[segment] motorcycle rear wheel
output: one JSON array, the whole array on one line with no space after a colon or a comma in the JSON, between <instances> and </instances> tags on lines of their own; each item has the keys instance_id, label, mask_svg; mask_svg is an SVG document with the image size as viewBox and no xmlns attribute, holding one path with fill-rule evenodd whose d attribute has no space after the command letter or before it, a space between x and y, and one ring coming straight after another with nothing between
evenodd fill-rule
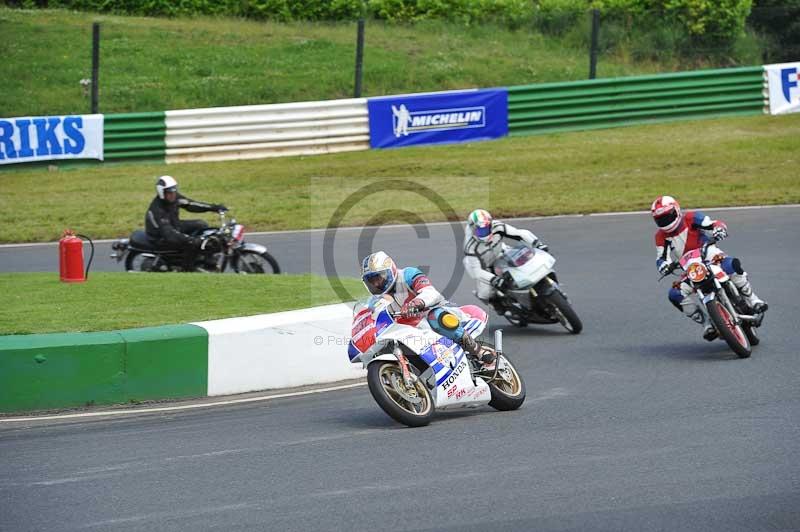
<instances>
[{"instance_id":1,"label":"motorcycle rear wheel","mask_svg":"<svg viewBox=\"0 0 800 532\"><path fill-rule=\"evenodd\" d=\"M125 259L125 270L135 272L156 272L161 270L152 267L159 258L145 257L143 252L137 251L129 251Z\"/></svg>"},{"instance_id":2,"label":"motorcycle rear wheel","mask_svg":"<svg viewBox=\"0 0 800 532\"><path fill-rule=\"evenodd\" d=\"M727 282L724 286L729 299L733 304L737 312L741 314L755 314L754 310L750 307L735 288L733 287L731 282ZM750 323L744 322L741 326L750 343L751 346L755 346L760 343L760 339L756 330L757 327Z\"/></svg>"},{"instance_id":3,"label":"motorcycle rear wheel","mask_svg":"<svg viewBox=\"0 0 800 532\"><path fill-rule=\"evenodd\" d=\"M581 321L569 302L563 294L559 290L555 290L548 297L548 301L555 309L559 321L566 330L572 334L579 334L582 330L583 326Z\"/></svg>"},{"instance_id":4,"label":"motorcycle rear wheel","mask_svg":"<svg viewBox=\"0 0 800 532\"><path fill-rule=\"evenodd\" d=\"M732 315L724 305L715 298L706 307L710 318L718 333L739 358L746 358L750 357L752 351L750 342L746 334L741 325L736 324Z\"/></svg>"},{"instance_id":5,"label":"motorcycle rear wheel","mask_svg":"<svg viewBox=\"0 0 800 532\"><path fill-rule=\"evenodd\" d=\"M526 396L526 390L524 382L511 362L502 354L502 363L506 366L498 372L497 378L487 383L491 393L491 399L488 405L500 411L506 411L515 410L521 407L525 400Z\"/></svg>"},{"instance_id":6,"label":"motorcycle rear wheel","mask_svg":"<svg viewBox=\"0 0 800 532\"><path fill-rule=\"evenodd\" d=\"M750 324L743 324L742 328L751 346L755 346L760 343L760 339L757 332L757 328Z\"/></svg>"},{"instance_id":7,"label":"motorcycle rear wheel","mask_svg":"<svg viewBox=\"0 0 800 532\"><path fill-rule=\"evenodd\" d=\"M380 407L393 419L410 427L417 427L429 425L435 409L431 394L421 380L416 381L412 390L405 389L402 393L397 387L405 387L400 366L396 361L378 361L371 363L368 367L367 382L371 394ZM408 396L419 399L419 403L415 404L408 400ZM410 365L409 369L416 374L415 370Z\"/></svg>"}]
</instances>

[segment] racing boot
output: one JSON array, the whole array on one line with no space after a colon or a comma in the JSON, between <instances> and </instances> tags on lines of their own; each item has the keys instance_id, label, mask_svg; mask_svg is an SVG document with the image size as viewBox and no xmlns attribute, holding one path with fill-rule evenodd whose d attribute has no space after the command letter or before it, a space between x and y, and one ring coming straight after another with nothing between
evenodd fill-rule
<instances>
[{"instance_id":1,"label":"racing boot","mask_svg":"<svg viewBox=\"0 0 800 532\"><path fill-rule=\"evenodd\" d=\"M495 310L497 314L503 316L507 309L505 305L503 299L495 295L486 302Z\"/></svg>"},{"instance_id":2,"label":"racing boot","mask_svg":"<svg viewBox=\"0 0 800 532\"><path fill-rule=\"evenodd\" d=\"M708 341L712 341L718 337L718 333L712 324L707 322L705 315L701 308L696 306L691 314L687 314L688 317L699 324L704 326L703 332L702 334L704 339Z\"/></svg>"},{"instance_id":3,"label":"racing boot","mask_svg":"<svg viewBox=\"0 0 800 532\"><path fill-rule=\"evenodd\" d=\"M745 272L741 274L734 274L730 276L732 281L746 301L749 306L757 313L764 313L768 308L768 304L762 300L755 294Z\"/></svg>"},{"instance_id":4,"label":"racing boot","mask_svg":"<svg viewBox=\"0 0 800 532\"><path fill-rule=\"evenodd\" d=\"M495 355L485 350L481 350L481 348L477 341L468 334L464 334L459 343L466 353L480 362L483 366L489 366L495 359Z\"/></svg>"},{"instance_id":5,"label":"racing boot","mask_svg":"<svg viewBox=\"0 0 800 532\"><path fill-rule=\"evenodd\" d=\"M703 334L703 338L709 342L715 340L718 336L716 329L711 324L707 324L704 328Z\"/></svg>"}]
</instances>

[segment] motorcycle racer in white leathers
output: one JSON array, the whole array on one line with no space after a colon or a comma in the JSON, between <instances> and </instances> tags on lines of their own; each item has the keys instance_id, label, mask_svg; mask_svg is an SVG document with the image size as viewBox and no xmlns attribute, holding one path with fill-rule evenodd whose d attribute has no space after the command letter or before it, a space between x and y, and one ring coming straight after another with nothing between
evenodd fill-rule
<instances>
[{"instance_id":1,"label":"motorcycle racer in white leathers","mask_svg":"<svg viewBox=\"0 0 800 532\"><path fill-rule=\"evenodd\" d=\"M510 246L502 242L505 238L523 242L529 246L547 250L547 246L535 235L531 231L516 228L509 224L492 218L490 213L482 209L476 209L468 216L463 247L464 255L463 264L468 275L476 281L477 285L476 293L478 298L494 307L497 312L501 314L506 310L496 296L497 289L504 290L506 281L505 277L494 275L493 265Z\"/></svg>"},{"instance_id":2,"label":"motorcycle racer in white leathers","mask_svg":"<svg viewBox=\"0 0 800 532\"><path fill-rule=\"evenodd\" d=\"M393 299L388 309L401 314L396 322L414 326L428 326L439 334L459 343L468 354L476 356L479 350L476 340L464 329L465 323L475 316L467 316L462 309L450 305L443 295L432 284L428 277L419 269L415 267L398 268L392 258L382 251L378 251L364 258L362 262L361 273L362 280L368 291L375 296L387 296ZM443 315L448 313L453 314L461 321L457 328L447 328L441 323ZM492 361L494 357L490 357L482 362L487 363ZM485 312L475 307L482 315L485 320Z\"/></svg>"},{"instance_id":3,"label":"motorcycle racer in white leathers","mask_svg":"<svg viewBox=\"0 0 800 532\"><path fill-rule=\"evenodd\" d=\"M657 258L656 265L660 273L665 275L671 271L673 261L679 259L685 253L701 247L712 240L720 241L728 236L727 225L719 220L714 220L697 210L682 211L678 202L672 196L658 196L651 206L651 213L658 228L655 235L655 243L657 250ZM704 326L703 337L710 341L717 337L717 332L710 323L698 302L692 285L684 279L669 290L668 297L670 302L692 320ZM755 294L738 258L727 256L718 248L711 243L710 251L712 255L720 254L724 256L720 265L752 309L756 312L763 313L769 306Z\"/></svg>"}]
</instances>

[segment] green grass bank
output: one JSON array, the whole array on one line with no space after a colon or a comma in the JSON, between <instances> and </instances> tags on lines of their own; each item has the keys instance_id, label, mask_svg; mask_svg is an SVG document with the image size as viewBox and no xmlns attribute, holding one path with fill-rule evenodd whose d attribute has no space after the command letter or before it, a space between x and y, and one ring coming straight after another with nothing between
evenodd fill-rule
<instances>
[{"instance_id":1,"label":"green grass bank","mask_svg":"<svg viewBox=\"0 0 800 532\"><path fill-rule=\"evenodd\" d=\"M271 22L207 17L169 19L105 15L57 10L25 10L0 7L0 34L4 36L3 69L3 97L0 103L0 117L90 112L90 101L79 80L91 77L91 22L101 22L100 111L104 113L133 112L345 98L353 96L356 23ZM364 63L364 96L586 79L588 75L588 19L563 36L544 35L532 29L513 30L493 25L466 26L444 21L397 24L367 21ZM614 77L703 67L758 64L761 60L758 48L735 51L735 58L687 64L666 49L669 45L657 39L651 43L618 44L612 51L604 51L599 60L597 77ZM608 28L608 32L628 34L632 29ZM662 52L641 53L648 47Z\"/></svg>"},{"instance_id":2,"label":"green grass bank","mask_svg":"<svg viewBox=\"0 0 800 532\"><path fill-rule=\"evenodd\" d=\"M355 202L339 223L345 226L409 221L399 210L411 211L425 221L440 221L448 218L463 219L470 210L481 205L499 216L564 214L647 209L655 195L671 193L687 204L704 207L737 205L795 203L800 201L800 181L796 176L800 115L779 117L759 116L628 127L609 130L522 137L470 144L368 151L346 154L216 163L101 165L58 170L20 169L0 173L0 242L34 242L58 240L64 228L71 228L97 239L127 236L133 229L143 227L145 210L154 194L154 181L161 174L176 176L184 194L197 199L225 203L248 230L310 229L328 226L337 209L354 201L352 194L366 185L375 194ZM413 192L384 194L386 179L402 179L436 191L451 210L444 210Z\"/></svg>"},{"instance_id":3,"label":"green grass bank","mask_svg":"<svg viewBox=\"0 0 800 532\"><path fill-rule=\"evenodd\" d=\"M246 276L198 274L92 273L86 283L60 283L57 272L0 274L0 289L4 303L0 308L0 336L39 333L107 331L139 327L158 326L291 310L339 302L326 278L310 275ZM357 279L341 279L344 285L352 294L363 290L363 285Z\"/></svg>"}]
</instances>

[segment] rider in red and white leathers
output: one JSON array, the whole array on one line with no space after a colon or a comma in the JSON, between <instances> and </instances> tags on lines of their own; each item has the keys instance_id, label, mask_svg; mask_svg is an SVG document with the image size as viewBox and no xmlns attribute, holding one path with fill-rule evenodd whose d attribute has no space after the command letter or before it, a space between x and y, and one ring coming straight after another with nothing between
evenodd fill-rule
<instances>
[{"instance_id":1,"label":"rider in red and white leathers","mask_svg":"<svg viewBox=\"0 0 800 532\"><path fill-rule=\"evenodd\" d=\"M728 236L726 224L719 220L713 220L699 211L688 211L682 212L677 201L669 196L660 196L652 204L651 213L658 228L655 237L657 252L657 268L662 274L670 271L673 260L677 260L685 253L701 247L713 239L719 241ZM704 339L713 340L716 336L716 332L706 317L690 283L685 279L670 289L668 295L670 302L692 320L704 326ZM720 265L745 299L750 307L756 312L765 312L769 306L755 294L739 259L733 257L725 256ZM711 254L724 254L721 250L712 244L709 249Z\"/></svg>"},{"instance_id":2,"label":"rider in red and white leathers","mask_svg":"<svg viewBox=\"0 0 800 532\"><path fill-rule=\"evenodd\" d=\"M535 235L531 231L516 228L502 221L494 220L488 212L482 209L477 209L468 216L467 225L463 247L464 255L463 263L466 271L477 283L477 296L483 301L493 306L497 312L502 314L506 309L496 296L497 289L504 290L506 281L504 277L495 275L493 268L495 262L510 247L502 242L505 238L523 242L532 247L536 247L547 250L547 246Z\"/></svg>"},{"instance_id":3,"label":"rider in red and white leathers","mask_svg":"<svg viewBox=\"0 0 800 532\"><path fill-rule=\"evenodd\" d=\"M473 306L475 315L468 315L459 307L451 306L445 298L432 284L428 277L417 267L397 268L393 260L384 252L380 251L363 258L361 272L363 283L372 295L392 298L390 309L403 315L396 321L400 323L416 326L428 325L436 332L459 343L467 353L476 356L479 350L477 343L470 333L470 327L478 327L477 321L486 321L485 311ZM442 324L442 318L447 313L454 314L461 322L455 329L446 327ZM489 359L481 361L488 363Z\"/></svg>"}]
</instances>

